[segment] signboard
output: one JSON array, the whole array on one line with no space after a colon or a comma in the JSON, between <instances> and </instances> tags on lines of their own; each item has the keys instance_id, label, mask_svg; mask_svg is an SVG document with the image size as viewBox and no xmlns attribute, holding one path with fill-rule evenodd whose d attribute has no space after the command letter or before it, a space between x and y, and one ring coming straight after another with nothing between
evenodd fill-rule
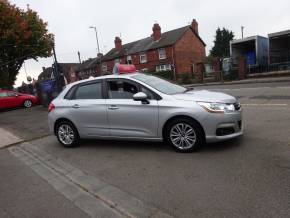
<instances>
[{"instance_id":1,"label":"signboard","mask_svg":"<svg viewBox=\"0 0 290 218\"><path fill-rule=\"evenodd\" d=\"M50 80L49 80L41 82L41 88L42 92L49 93L51 93L56 90L56 80L54 79Z\"/></svg>"}]
</instances>

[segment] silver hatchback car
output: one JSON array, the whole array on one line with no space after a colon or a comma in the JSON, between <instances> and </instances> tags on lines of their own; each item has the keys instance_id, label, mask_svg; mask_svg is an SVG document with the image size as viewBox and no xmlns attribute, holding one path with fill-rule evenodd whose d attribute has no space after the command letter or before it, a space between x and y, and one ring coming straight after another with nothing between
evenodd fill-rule
<instances>
[{"instance_id":1,"label":"silver hatchback car","mask_svg":"<svg viewBox=\"0 0 290 218\"><path fill-rule=\"evenodd\" d=\"M188 89L155 76L136 72L136 73L103 76L92 79L84 80L69 84L49 106L49 111L48 118L50 130L56 135L60 143L67 147L75 146L81 138L113 139L165 141L178 151L185 152L193 151L200 147L203 143L220 141L237 137L243 134L241 108L240 104L235 97L222 93L203 90L198 91Z\"/></svg>"}]
</instances>

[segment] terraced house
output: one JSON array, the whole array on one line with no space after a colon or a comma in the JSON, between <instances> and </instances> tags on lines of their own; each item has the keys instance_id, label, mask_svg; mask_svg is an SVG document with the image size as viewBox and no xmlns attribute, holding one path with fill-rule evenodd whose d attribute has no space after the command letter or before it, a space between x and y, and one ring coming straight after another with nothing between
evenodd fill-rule
<instances>
[{"instance_id":1,"label":"terraced house","mask_svg":"<svg viewBox=\"0 0 290 218\"><path fill-rule=\"evenodd\" d=\"M206 45L199 35L197 20L193 19L191 25L186 26L166 32L162 33L160 25L156 22L153 26L151 36L129 43L123 45L120 37L116 37L114 41L116 46L110 50L103 58L101 68L102 73L108 72L112 72L115 63L128 64L134 64L138 70L142 70L152 72L168 71L170 70L177 74L194 73L195 69L195 64L201 63L205 57L205 47Z\"/></svg>"}]
</instances>

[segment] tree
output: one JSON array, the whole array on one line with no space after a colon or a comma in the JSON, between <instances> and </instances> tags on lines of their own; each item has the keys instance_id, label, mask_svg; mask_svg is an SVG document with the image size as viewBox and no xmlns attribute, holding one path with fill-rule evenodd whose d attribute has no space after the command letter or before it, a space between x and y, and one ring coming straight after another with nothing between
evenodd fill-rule
<instances>
[{"instance_id":1,"label":"tree","mask_svg":"<svg viewBox=\"0 0 290 218\"><path fill-rule=\"evenodd\" d=\"M47 32L47 23L40 18L37 13L29 8L25 11L11 4L6 0L0 0L0 88L6 88L10 89L14 84L17 75L21 67L25 60L32 59L36 60L40 57L47 57L51 56L54 41L53 34Z\"/></svg>"},{"instance_id":2,"label":"tree","mask_svg":"<svg viewBox=\"0 0 290 218\"><path fill-rule=\"evenodd\" d=\"M219 27L216 31L216 37L215 35L214 45L211 51L210 52L210 56L215 57L229 57L230 55L230 41L233 40L234 36L234 33L224 28L221 30Z\"/></svg>"}]
</instances>

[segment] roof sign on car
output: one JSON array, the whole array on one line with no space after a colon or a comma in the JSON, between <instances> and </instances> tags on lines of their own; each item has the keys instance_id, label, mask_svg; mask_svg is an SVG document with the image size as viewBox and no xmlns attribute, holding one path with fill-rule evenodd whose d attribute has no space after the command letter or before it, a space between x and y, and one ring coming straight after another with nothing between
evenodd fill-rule
<instances>
[{"instance_id":1,"label":"roof sign on car","mask_svg":"<svg viewBox=\"0 0 290 218\"><path fill-rule=\"evenodd\" d=\"M120 74L135 73L136 71L136 67L134 65L122 64L115 64L115 65L113 69L113 74L120 75Z\"/></svg>"}]
</instances>

